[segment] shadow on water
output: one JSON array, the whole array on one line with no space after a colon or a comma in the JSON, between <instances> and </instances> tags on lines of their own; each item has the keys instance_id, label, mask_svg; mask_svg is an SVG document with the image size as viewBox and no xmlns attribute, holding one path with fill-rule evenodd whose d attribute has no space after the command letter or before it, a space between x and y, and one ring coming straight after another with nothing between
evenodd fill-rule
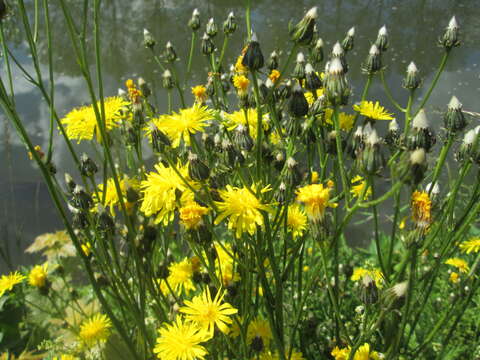
<instances>
[{"instance_id":1,"label":"shadow on water","mask_svg":"<svg viewBox=\"0 0 480 360\"><path fill-rule=\"evenodd\" d=\"M350 67L349 77L355 92L354 100L358 100L365 78L361 73L360 67L379 28L386 23L389 30L390 47L384 59L387 70L387 79L397 100L403 104L409 94L399 86L409 61L415 61L427 85L417 94L421 96L430 82L443 51L435 43L452 15L456 16L462 29L464 43L454 53L427 109L436 129L440 128L441 120L440 111L444 109L453 93L458 97L466 110L479 111L477 100L480 94L479 68L480 56L480 8L477 0L331 0L327 1L297 0L252 0L252 25L257 33L265 56L275 49L287 52L291 45L288 40L288 21L299 19L308 8L315 5L319 7L318 31L326 44L325 48L328 53L336 40L342 40L349 27L356 26L355 48L349 57ZM160 112L166 112L165 94L161 91L161 73L143 46L143 28L147 28L156 37L159 50L168 40L173 43L180 57L179 68L185 63L190 41L190 32L186 25L193 9L198 7L202 15L202 27L213 16L220 27L229 12L234 11L241 26L234 36L226 58L229 63L233 62L241 50L245 36L243 2L239 0L153 0L104 0L102 4L102 56L106 94L113 95L128 77L142 76L159 92L155 94ZM4 245L6 240L15 266L32 260L23 255L23 250L39 233L62 229L39 173L30 161L16 134L7 133L4 116L0 114L3 123L0 127L0 156L2 167L0 202L0 235ZM63 115L73 107L89 102L88 95L74 58L59 5L51 3L51 20L55 27L53 38L55 46L55 79L57 86L56 103L59 114ZM47 144L49 112L36 90L16 71L15 76L16 99L27 127L35 142L45 148ZM21 32L16 26L17 19L14 10L7 21L9 25L9 38L15 54L26 68L32 68ZM54 160L61 178L65 171L76 173L60 138L56 140ZM206 82L207 62L198 50L199 42L194 60L192 85ZM379 100L393 113L393 107L383 95L380 83L376 79L372 86L370 100ZM371 234L361 229L348 229L346 237L355 237L355 243L363 243ZM46 62L46 40L42 36L44 27L40 23L38 45L42 61ZM221 47L221 31L215 40L217 46ZM33 11L33 1L26 1L29 8ZM5 264L0 259L0 270L4 272ZM72 6L80 6L81 2L71 1Z\"/></svg>"}]
</instances>

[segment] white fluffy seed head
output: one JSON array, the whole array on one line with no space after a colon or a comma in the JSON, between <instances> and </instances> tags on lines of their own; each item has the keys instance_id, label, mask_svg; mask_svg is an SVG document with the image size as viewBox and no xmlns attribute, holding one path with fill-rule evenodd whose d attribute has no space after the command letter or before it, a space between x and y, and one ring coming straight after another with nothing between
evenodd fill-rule
<instances>
[{"instance_id":1,"label":"white fluffy seed head","mask_svg":"<svg viewBox=\"0 0 480 360\"><path fill-rule=\"evenodd\" d=\"M214 25L214 18L213 17L209 19L208 24L212 25L213 23Z\"/></svg>"},{"instance_id":2,"label":"white fluffy seed head","mask_svg":"<svg viewBox=\"0 0 480 360\"><path fill-rule=\"evenodd\" d=\"M370 55L379 55L380 53L379 49L378 48L375 44L373 44L370 49L369 52Z\"/></svg>"},{"instance_id":3,"label":"white fluffy seed head","mask_svg":"<svg viewBox=\"0 0 480 360\"><path fill-rule=\"evenodd\" d=\"M236 17L234 15L234 13L235 12L231 11L228 16L228 18L232 19L232 18Z\"/></svg>"},{"instance_id":4,"label":"white fluffy seed head","mask_svg":"<svg viewBox=\"0 0 480 360\"><path fill-rule=\"evenodd\" d=\"M378 35L381 36L387 36L388 32L387 34L387 30L386 25L383 25L379 30Z\"/></svg>"},{"instance_id":5,"label":"white fluffy seed head","mask_svg":"<svg viewBox=\"0 0 480 360\"><path fill-rule=\"evenodd\" d=\"M391 289L391 293L398 298L404 297L405 296L408 289L408 282L406 281L394 285Z\"/></svg>"},{"instance_id":6,"label":"white fluffy seed head","mask_svg":"<svg viewBox=\"0 0 480 360\"><path fill-rule=\"evenodd\" d=\"M146 36L150 35L150 32L145 28L144 27L143 32L144 36Z\"/></svg>"},{"instance_id":7,"label":"white fluffy seed head","mask_svg":"<svg viewBox=\"0 0 480 360\"><path fill-rule=\"evenodd\" d=\"M353 27L349 29L347 33L347 34L349 37L353 37L355 34L355 27Z\"/></svg>"},{"instance_id":8,"label":"white fluffy seed head","mask_svg":"<svg viewBox=\"0 0 480 360\"><path fill-rule=\"evenodd\" d=\"M469 145L473 144L473 143L475 139L476 133L475 129L470 129L472 130L467 131L464 136L463 142L465 145Z\"/></svg>"},{"instance_id":9,"label":"white fluffy seed head","mask_svg":"<svg viewBox=\"0 0 480 360\"><path fill-rule=\"evenodd\" d=\"M453 16L450 21L448 27L449 31L450 30L458 29L459 27L455 16Z\"/></svg>"},{"instance_id":10,"label":"white fluffy seed head","mask_svg":"<svg viewBox=\"0 0 480 360\"><path fill-rule=\"evenodd\" d=\"M412 164L416 164L420 165L425 163L426 159L426 154L425 149L421 148L418 148L412 152L410 156L410 160Z\"/></svg>"},{"instance_id":11,"label":"white fluffy seed head","mask_svg":"<svg viewBox=\"0 0 480 360\"><path fill-rule=\"evenodd\" d=\"M120 88L119 88L117 92L117 95L120 96L124 96L126 95L126 91Z\"/></svg>"},{"instance_id":12,"label":"white fluffy seed head","mask_svg":"<svg viewBox=\"0 0 480 360\"><path fill-rule=\"evenodd\" d=\"M332 54L334 57L338 57L342 55L343 55L344 51L343 48L339 42L336 42L334 46L333 45Z\"/></svg>"},{"instance_id":13,"label":"white fluffy seed head","mask_svg":"<svg viewBox=\"0 0 480 360\"><path fill-rule=\"evenodd\" d=\"M270 55L271 58L277 58L278 57L278 53L274 50Z\"/></svg>"},{"instance_id":14,"label":"white fluffy seed head","mask_svg":"<svg viewBox=\"0 0 480 360\"><path fill-rule=\"evenodd\" d=\"M327 74L329 73L330 65L330 61L328 61L325 63L325 67L324 71L326 75Z\"/></svg>"},{"instance_id":15,"label":"white fluffy seed head","mask_svg":"<svg viewBox=\"0 0 480 360\"><path fill-rule=\"evenodd\" d=\"M207 33L204 33L202 37L202 40L208 40L209 38L209 37Z\"/></svg>"},{"instance_id":16,"label":"white fluffy seed head","mask_svg":"<svg viewBox=\"0 0 480 360\"><path fill-rule=\"evenodd\" d=\"M414 128L421 129L425 129L429 127L429 122L428 120L425 112L424 109L421 109L418 113L413 120L412 125Z\"/></svg>"},{"instance_id":17,"label":"white fluffy seed head","mask_svg":"<svg viewBox=\"0 0 480 360\"><path fill-rule=\"evenodd\" d=\"M171 42L169 40L166 45L166 48L172 48L173 46Z\"/></svg>"},{"instance_id":18,"label":"white fluffy seed head","mask_svg":"<svg viewBox=\"0 0 480 360\"><path fill-rule=\"evenodd\" d=\"M343 66L340 59L336 57L332 59L328 67L328 73L331 74L340 74L344 72Z\"/></svg>"},{"instance_id":19,"label":"white fluffy seed head","mask_svg":"<svg viewBox=\"0 0 480 360\"><path fill-rule=\"evenodd\" d=\"M195 8L192 13L192 16L196 17L200 15L200 13L198 9L196 8Z\"/></svg>"},{"instance_id":20,"label":"white fluffy seed head","mask_svg":"<svg viewBox=\"0 0 480 360\"><path fill-rule=\"evenodd\" d=\"M273 88L274 85L273 81L269 78L268 78L265 83L265 86L270 89Z\"/></svg>"},{"instance_id":21,"label":"white fluffy seed head","mask_svg":"<svg viewBox=\"0 0 480 360\"><path fill-rule=\"evenodd\" d=\"M297 55L296 60L297 63L304 63L305 61L305 57L303 53L301 52L300 51Z\"/></svg>"},{"instance_id":22,"label":"white fluffy seed head","mask_svg":"<svg viewBox=\"0 0 480 360\"><path fill-rule=\"evenodd\" d=\"M313 7L306 13L305 17L309 19L316 19L318 15L318 9L315 5L315 7Z\"/></svg>"},{"instance_id":23,"label":"white fluffy seed head","mask_svg":"<svg viewBox=\"0 0 480 360\"><path fill-rule=\"evenodd\" d=\"M286 162L287 167L291 169L292 168L294 168L297 164L297 162L293 157L289 157Z\"/></svg>"},{"instance_id":24,"label":"white fluffy seed head","mask_svg":"<svg viewBox=\"0 0 480 360\"><path fill-rule=\"evenodd\" d=\"M314 69L312 65L309 63L307 63L305 67L305 71L307 74L311 74L314 73Z\"/></svg>"},{"instance_id":25,"label":"white fluffy seed head","mask_svg":"<svg viewBox=\"0 0 480 360\"><path fill-rule=\"evenodd\" d=\"M375 129L372 129L368 137L365 139L365 143L370 145L373 146L379 143L380 142L380 138L378 137L377 132Z\"/></svg>"},{"instance_id":26,"label":"white fluffy seed head","mask_svg":"<svg viewBox=\"0 0 480 360\"><path fill-rule=\"evenodd\" d=\"M438 195L440 192L440 188L437 182L433 185L433 189L432 187L432 183L428 183L426 186L425 190L429 193L430 193L434 195Z\"/></svg>"},{"instance_id":27,"label":"white fluffy seed head","mask_svg":"<svg viewBox=\"0 0 480 360\"><path fill-rule=\"evenodd\" d=\"M397 131L399 130L399 126L396 120L397 119L394 119L390 121L389 126L389 130L392 131Z\"/></svg>"},{"instance_id":28,"label":"white fluffy seed head","mask_svg":"<svg viewBox=\"0 0 480 360\"><path fill-rule=\"evenodd\" d=\"M372 128L370 123L368 123L363 127L363 131L362 135L366 138L369 137L372 131Z\"/></svg>"},{"instance_id":29,"label":"white fluffy seed head","mask_svg":"<svg viewBox=\"0 0 480 360\"><path fill-rule=\"evenodd\" d=\"M172 75L170 71L171 70L166 69L168 70L165 70L162 76L165 78L171 77Z\"/></svg>"},{"instance_id":30,"label":"white fluffy seed head","mask_svg":"<svg viewBox=\"0 0 480 360\"><path fill-rule=\"evenodd\" d=\"M448 108L452 110L460 110L462 108L462 104L461 104L456 96L452 96L452 97L448 105Z\"/></svg>"},{"instance_id":31,"label":"white fluffy seed head","mask_svg":"<svg viewBox=\"0 0 480 360\"><path fill-rule=\"evenodd\" d=\"M418 72L418 70L416 65L413 61L408 65L407 69L407 73L413 74L414 73Z\"/></svg>"}]
</instances>

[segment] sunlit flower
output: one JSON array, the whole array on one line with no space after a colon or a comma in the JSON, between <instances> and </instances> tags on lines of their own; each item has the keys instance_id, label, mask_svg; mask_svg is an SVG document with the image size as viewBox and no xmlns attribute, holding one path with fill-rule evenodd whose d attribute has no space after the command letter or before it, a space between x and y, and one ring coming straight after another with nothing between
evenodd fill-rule
<instances>
[{"instance_id":1,"label":"sunlit flower","mask_svg":"<svg viewBox=\"0 0 480 360\"><path fill-rule=\"evenodd\" d=\"M66 133L69 139L81 141L84 140L92 140L95 135L99 141L101 139L99 130L97 124L97 120L93 106L91 105L77 108L68 113L61 121L65 127ZM104 99L105 119L105 127L108 132L119 125L120 121L125 117L124 112L128 104L126 100L118 96ZM100 113L100 101L97 105Z\"/></svg>"},{"instance_id":2,"label":"sunlit flower","mask_svg":"<svg viewBox=\"0 0 480 360\"><path fill-rule=\"evenodd\" d=\"M243 55L240 55L237 59L236 63L235 64L235 72L242 75L246 75L248 72L248 68L242 64L243 60Z\"/></svg>"},{"instance_id":3,"label":"sunlit flower","mask_svg":"<svg viewBox=\"0 0 480 360\"><path fill-rule=\"evenodd\" d=\"M209 211L208 207L204 207L195 202L189 202L179 209L180 219L183 225L188 229L195 229L202 225L202 217L208 213Z\"/></svg>"},{"instance_id":4,"label":"sunlit flower","mask_svg":"<svg viewBox=\"0 0 480 360\"><path fill-rule=\"evenodd\" d=\"M103 182L98 185L98 192L99 198L98 200L95 193L94 198L96 202L100 202L105 197L105 201L103 205L110 208L110 212L112 216L115 216L115 207L120 206L120 201L115 184L115 183L113 178L109 178L107 181L105 194L103 194L104 190ZM119 181L120 188L122 195L123 200L127 210L131 210L135 204L129 202L127 198L127 190L130 188L136 191L139 190L140 185L138 180L129 178L126 176Z\"/></svg>"},{"instance_id":5,"label":"sunlit flower","mask_svg":"<svg viewBox=\"0 0 480 360\"><path fill-rule=\"evenodd\" d=\"M349 348L339 348L337 345L331 352L331 354L334 358L336 360L347 360L348 358L349 352Z\"/></svg>"},{"instance_id":6,"label":"sunlit flower","mask_svg":"<svg viewBox=\"0 0 480 360\"><path fill-rule=\"evenodd\" d=\"M246 76L242 75L234 75L233 78L233 83L239 95L242 96L246 94L248 89L249 84L249 80Z\"/></svg>"},{"instance_id":7,"label":"sunlit flower","mask_svg":"<svg viewBox=\"0 0 480 360\"><path fill-rule=\"evenodd\" d=\"M296 238L302 236L307 227L307 217L305 213L297 203L288 207L287 228L292 234L293 238Z\"/></svg>"},{"instance_id":8,"label":"sunlit flower","mask_svg":"<svg viewBox=\"0 0 480 360\"><path fill-rule=\"evenodd\" d=\"M352 129L354 122L354 120L355 116L344 112L340 112L339 115L339 121L340 129L346 131L348 131ZM333 109L329 108L328 107L325 111L325 122L333 126L334 125L333 114Z\"/></svg>"},{"instance_id":9,"label":"sunlit flower","mask_svg":"<svg viewBox=\"0 0 480 360\"><path fill-rule=\"evenodd\" d=\"M276 69L273 69L269 75L270 76L268 76L270 80L274 83L279 79L281 74L279 73L281 72Z\"/></svg>"},{"instance_id":10,"label":"sunlit flower","mask_svg":"<svg viewBox=\"0 0 480 360\"><path fill-rule=\"evenodd\" d=\"M97 313L89 319L83 322L80 328L79 337L84 344L90 347L98 343L102 343L106 341L110 335L111 331L110 330L112 326L110 319L106 315Z\"/></svg>"},{"instance_id":11,"label":"sunlit flower","mask_svg":"<svg viewBox=\"0 0 480 360\"><path fill-rule=\"evenodd\" d=\"M86 243L81 245L82 252L83 252L86 257L90 256L91 252L91 244L90 242L86 242Z\"/></svg>"},{"instance_id":12,"label":"sunlit flower","mask_svg":"<svg viewBox=\"0 0 480 360\"><path fill-rule=\"evenodd\" d=\"M270 211L270 207L268 205L262 204L255 194L255 188L253 185L250 189L245 187L241 188L233 187L228 184L225 190L219 190L219 194L222 199L222 202L216 202L220 213L216 219L214 224L218 224L229 216L228 229L235 230L236 237L240 237L244 232L248 232L251 236L255 233L257 226L263 226L264 220L261 211ZM268 186L260 191L262 192L269 191Z\"/></svg>"},{"instance_id":13,"label":"sunlit flower","mask_svg":"<svg viewBox=\"0 0 480 360\"><path fill-rule=\"evenodd\" d=\"M461 243L459 246L462 251L467 253L468 254L473 253L471 252L477 253L480 249L480 237L474 237L470 239Z\"/></svg>"},{"instance_id":14,"label":"sunlit flower","mask_svg":"<svg viewBox=\"0 0 480 360\"><path fill-rule=\"evenodd\" d=\"M370 349L370 345L367 343L365 343L357 349L354 356L353 355L353 360L378 360L382 359L379 353ZM335 360L345 360L349 359L351 349L350 347L342 348L335 347L331 353Z\"/></svg>"},{"instance_id":15,"label":"sunlit flower","mask_svg":"<svg viewBox=\"0 0 480 360\"><path fill-rule=\"evenodd\" d=\"M258 138L257 137L257 128L258 114L256 108L249 108L246 112L243 110L236 111L230 114L228 113L224 113L225 124L227 128L227 130L231 131L237 128L240 124L248 127L250 136L254 139ZM269 114L263 114L262 119L262 125L264 131L269 129Z\"/></svg>"},{"instance_id":16,"label":"sunlit flower","mask_svg":"<svg viewBox=\"0 0 480 360\"><path fill-rule=\"evenodd\" d=\"M377 268L368 269L360 267L356 267L358 268L355 268L351 277L352 282L353 281L358 281L362 280L365 276L368 276L375 281L377 287L380 288L383 286L383 277L384 279L382 272Z\"/></svg>"},{"instance_id":17,"label":"sunlit flower","mask_svg":"<svg viewBox=\"0 0 480 360\"><path fill-rule=\"evenodd\" d=\"M432 220L431 217L431 201L429 196L427 192L414 191L411 198L412 216L412 221L420 228L428 228Z\"/></svg>"},{"instance_id":18,"label":"sunlit flower","mask_svg":"<svg viewBox=\"0 0 480 360\"><path fill-rule=\"evenodd\" d=\"M356 197L359 197L364 190L365 186L366 186L366 182L361 176L357 175L351 181L352 184L350 192ZM369 187L366 191L364 196L364 200L370 197L372 192L371 188Z\"/></svg>"},{"instance_id":19,"label":"sunlit flower","mask_svg":"<svg viewBox=\"0 0 480 360\"><path fill-rule=\"evenodd\" d=\"M247 333L247 344L251 344L254 338L258 337L262 339L264 346L268 348L271 340L273 338L269 322L264 319L258 318L253 320L248 324Z\"/></svg>"},{"instance_id":20,"label":"sunlit flower","mask_svg":"<svg viewBox=\"0 0 480 360\"><path fill-rule=\"evenodd\" d=\"M313 93L309 91L306 91L304 95L309 105L311 105L315 102L315 98ZM324 93L324 88L320 88L316 90L316 92L317 98L323 95Z\"/></svg>"},{"instance_id":21,"label":"sunlit flower","mask_svg":"<svg viewBox=\"0 0 480 360\"><path fill-rule=\"evenodd\" d=\"M33 267L28 276L29 284L35 287L41 288L45 287L47 280L48 263L43 264L45 265L37 265Z\"/></svg>"},{"instance_id":22,"label":"sunlit flower","mask_svg":"<svg viewBox=\"0 0 480 360\"><path fill-rule=\"evenodd\" d=\"M451 272L450 276L449 277L449 281L455 284L459 282L460 282L460 277L458 273L456 272Z\"/></svg>"},{"instance_id":23,"label":"sunlit flower","mask_svg":"<svg viewBox=\"0 0 480 360\"><path fill-rule=\"evenodd\" d=\"M130 99L132 102L133 103L139 103L142 95L142 92L137 88L132 79L128 79L125 84L128 90L128 94Z\"/></svg>"},{"instance_id":24,"label":"sunlit flower","mask_svg":"<svg viewBox=\"0 0 480 360\"><path fill-rule=\"evenodd\" d=\"M378 101L374 103L373 101L363 101L359 104L354 105L354 110L359 112L362 115L370 119L377 120L393 120L393 114L388 112Z\"/></svg>"},{"instance_id":25,"label":"sunlit flower","mask_svg":"<svg viewBox=\"0 0 480 360\"><path fill-rule=\"evenodd\" d=\"M232 246L227 243L221 245L218 243L214 244L217 256L217 260L215 263L215 272L218 278L221 278L224 286L228 286L232 284L232 282L237 281L240 279L238 272L236 272L234 267L235 261L232 254L233 254Z\"/></svg>"},{"instance_id":26,"label":"sunlit flower","mask_svg":"<svg viewBox=\"0 0 480 360\"><path fill-rule=\"evenodd\" d=\"M63 354L58 357L54 357L53 360L78 360L79 358L69 354Z\"/></svg>"},{"instance_id":27,"label":"sunlit flower","mask_svg":"<svg viewBox=\"0 0 480 360\"><path fill-rule=\"evenodd\" d=\"M14 286L22 282L26 277L18 272L18 270L7 275L3 275L0 279L0 297L2 297L3 296L5 292L10 291L12 290Z\"/></svg>"},{"instance_id":28,"label":"sunlit flower","mask_svg":"<svg viewBox=\"0 0 480 360\"><path fill-rule=\"evenodd\" d=\"M453 266L457 268L460 272L464 273L468 272L469 268L468 263L464 260L460 258L450 258L445 261L445 264Z\"/></svg>"},{"instance_id":29,"label":"sunlit flower","mask_svg":"<svg viewBox=\"0 0 480 360\"><path fill-rule=\"evenodd\" d=\"M203 103L207 100L207 96L206 87L202 85L198 85L194 87L192 87L192 93L195 97L195 101L198 103L202 104Z\"/></svg>"},{"instance_id":30,"label":"sunlit flower","mask_svg":"<svg viewBox=\"0 0 480 360\"><path fill-rule=\"evenodd\" d=\"M335 207L338 205L330 201L330 195L331 187L324 187L323 184L310 184L312 185L307 185L298 189L296 193L297 195L297 201L301 202L305 204L306 213L311 220L315 222L323 219L324 214L327 207Z\"/></svg>"},{"instance_id":31,"label":"sunlit flower","mask_svg":"<svg viewBox=\"0 0 480 360\"><path fill-rule=\"evenodd\" d=\"M228 303L222 303L225 292L219 290L213 300L208 286L203 293L193 298L192 301L185 300L185 306L180 308L180 312L186 314L186 318L192 321L198 325L202 331L204 331L212 337L216 325L221 332L228 335L228 325L234 321L229 317L235 314L239 311Z\"/></svg>"},{"instance_id":32,"label":"sunlit flower","mask_svg":"<svg viewBox=\"0 0 480 360\"><path fill-rule=\"evenodd\" d=\"M200 344L208 340L204 331L200 330L195 323L187 321L183 321L181 317L177 316L176 320L171 324L164 324L159 333L154 351L158 358L162 360L194 360L205 359L205 357L208 353L206 349Z\"/></svg>"},{"instance_id":33,"label":"sunlit flower","mask_svg":"<svg viewBox=\"0 0 480 360\"><path fill-rule=\"evenodd\" d=\"M182 177L179 176L172 167L165 167L161 162L155 166L155 172L148 173L146 180L142 181L140 187L144 197L140 209L146 216L156 215L155 223L162 223L166 225L173 220L175 210L177 206L177 192L180 192L181 196L180 202L184 204L193 200L193 193L188 188L182 179L184 179L194 187L197 185L189 178L187 165L177 164L176 168Z\"/></svg>"},{"instance_id":34,"label":"sunlit flower","mask_svg":"<svg viewBox=\"0 0 480 360\"><path fill-rule=\"evenodd\" d=\"M174 292L179 295L182 293L188 294L191 291L196 289L193 282L193 273L194 275L193 266L191 260L186 257L183 261L176 263L171 263L169 267L169 275L167 279L168 283Z\"/></svg>"}]
</instances>

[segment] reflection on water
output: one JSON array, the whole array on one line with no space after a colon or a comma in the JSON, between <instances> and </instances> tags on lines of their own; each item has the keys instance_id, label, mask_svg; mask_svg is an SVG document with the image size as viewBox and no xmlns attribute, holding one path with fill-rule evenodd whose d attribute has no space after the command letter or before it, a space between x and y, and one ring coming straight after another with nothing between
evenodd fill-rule
<instances>
[{"instance_id":1,"label":"reflection on water","mask_svg":"<svg viewBox=\"0 0 480 360\"><path fill-rule=\"evenodd\" d=\"M327 0L323 1L299 0L254 0L252 6L252 25L258 34L265 55L276 49L287 51L290 47L287 31L289 19L299 19L310 6L318 5L319 11L318 29L328 52L335 41L342 39L351 25L356 27L355 49L349 57L351 71L348 73L357 97L365 80L359 69L379 28L385 24L389 30L390 47L383 60L388 69L387 78L398 101L405 104L408 93L399 86L408 62L414 60L425 79L425 84L429 84L444 49L437 47L436 42L452 15L456 15L462 29L464 42L454 53L427 109L436 128L440 126L441 120L438 110L443 109L453 93L458 97L466 110L480 111L475 101L480 95L479 69L480 55L480 8L477 0L447 0L437 1L415 0ZM160 91L155 94L160 111L165 111L165 95L160 89L161 73L142 44L143 28L148 28L155 37L160 49L168 40L173 43L180 58L179 68L185 62L190 42L190 32L186 25L193 9L200 8L203 24L212 16L220 25L230 11L234 11L239 22L244 23L243 0L155 0L103 0L102 44L105 91L107 95L113 95L128 77L142 76ZM61 228L38 171L34 168L15 134L10 134L1 115L0 138L0 156L2 167L0 202L0 240L9 242L16 263L23 263L29 260L20 254L25 245L40 233ZM51 18L54 25L56 100L57 111L62 115L75 106L88 102L86 88L80 76L63 22L61 10L55 2L51 4ZM16 71L15 87L19 107L36 144L46 147L49 112L36 90ZM14 15L7 21L12 25L9 32L15 55L28 70L33 68L26 54L21 32L13 26L17 20ZM75 173L61 139L57 139L54 162L60 170ZM208 63L198 51L194 59L192 84L205 83ZM241 50L246 29L242 26L234 35L226 59L232 62ZM394 109L383 95L379 82L375 81L371 89L371 99L379 100L390 110ZM39 49L42 59L46 60L46 40L41 36L43 28L40 24ZM80 1L71 0L73 4L81 15ZM19 234L25 243L19 245L15 235ZM220 47L222 38L220 33L215 40ZM0 270L5 266L0 259Z\"/></svg>"}]
</instances>

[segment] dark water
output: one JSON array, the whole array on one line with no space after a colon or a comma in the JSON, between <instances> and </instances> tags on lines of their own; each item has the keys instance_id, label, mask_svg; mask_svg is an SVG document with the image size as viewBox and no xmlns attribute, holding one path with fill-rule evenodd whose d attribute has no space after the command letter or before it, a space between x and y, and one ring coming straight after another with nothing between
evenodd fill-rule
<instances>
[{"instance_id":1,"label":"dark water","mask_svg":"<svg viewBox=\"0 0 480 360\"><path fill-rule=\"evenodd\" d=\"M440 111L444 109L453 93L458 97L466 110L479 112L480 83L479 78L480 48L480 2L476 0L369 0L327 0L323 1L297 0L252 0L252 25L257 33L265 56L273 50L283 50L283 60L291 47L288 38L288 23L291 18L296 21L312 6L319 6L318 28L328 54L335 41L342 40L349 27L356 26L355 48L349 58L350 69L349 78L354 87L356 101L360 97L365 79L359 68L382 25L387 25L391 45L384 59L387 70L387 79L397 100L402 104L406 104L407 92L399 85L409 61L415 61L425 81L425 86L417 92L419 96L426 91L444 50L437 46L437 40L453 14L462 28L463 44L453 52L452 56L427 108L429 117L438 129L441 122ZM214 17L219 27L230 11L234 11L240 25L231 42L226 59L230 64L240 52L245 34L244 1L218 0L183 1L179 0L103 0L102 5L102 54L106 95L114 95L127 78L141 76L159 90L156 96L160 109L165 111L165 93L160 90L161 72L142 45L143 28L149 29L156 39L161 50L167 41L172 41L180 58L176 68L184 67L190 42L190 31L186 25L193 9L197 7L201 11L202 29L210 17ZM22 253L24 249L39 233L62 229L39 173L28 157L16 134L0 113L0 189L0 242L4 249L8 243L14 266L32 261ZM89 102L85 84L80 76L63 22L63 16L57 2L52 2L50 12L54 26L56 99L57 110L61 116L73 107ZM37 90L16 70L14 79L18 106L34 142L46 149L48 140L49 109L42 101ZM26 69L32 69L31 59L27 55L25 42L15 25L20 23L13 13L8 20L9 39L15 54ZM75 172L61 139L56 139L54 160L60 172ZM192 85L206 82L207 62L197 48L194 60ZM392 112L394 108L382 94L380 81L376 79L371 88L369 99L378 100ZM46 72L46 41L41 23L38 42L44 68ZM224 37L220 31L215 41L219 48ZM79 7L77 13L80 17L80 1L71 1L72 5ZM0 258L0 270L4 271L6 264ZM27 2L33 12L32 2Z\"/></svg>"}]
</instances>

